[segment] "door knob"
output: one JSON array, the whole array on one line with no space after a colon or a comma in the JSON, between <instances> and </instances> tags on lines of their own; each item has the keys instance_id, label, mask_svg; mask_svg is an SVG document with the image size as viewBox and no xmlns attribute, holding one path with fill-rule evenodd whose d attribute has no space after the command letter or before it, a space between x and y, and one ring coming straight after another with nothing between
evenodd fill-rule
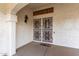
<instances>
[{"instance_id":1,"label":"door knob","mask_svg":"<svg viewBox=\"0 0 79 59\"><path fill-rule=\"evenodd\" d=\"M54 34L56 33L54 32L53 32Z\"/></svg>"}]
</instances>

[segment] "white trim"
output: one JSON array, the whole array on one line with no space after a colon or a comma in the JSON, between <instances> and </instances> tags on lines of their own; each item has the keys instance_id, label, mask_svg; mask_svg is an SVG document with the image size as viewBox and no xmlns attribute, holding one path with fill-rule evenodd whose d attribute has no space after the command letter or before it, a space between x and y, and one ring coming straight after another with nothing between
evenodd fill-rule
<instances>
[{"instance_id":1,"label":"white trim","mask_svg":"<svg viewBox=\"0 0 79 59\"><path fill-rule=\"evenodd\" d=\"M43 43L52 44L53 46L53 43L45 42L44 42L33 40L33 42Z\"/></svg>"}]
</instances>

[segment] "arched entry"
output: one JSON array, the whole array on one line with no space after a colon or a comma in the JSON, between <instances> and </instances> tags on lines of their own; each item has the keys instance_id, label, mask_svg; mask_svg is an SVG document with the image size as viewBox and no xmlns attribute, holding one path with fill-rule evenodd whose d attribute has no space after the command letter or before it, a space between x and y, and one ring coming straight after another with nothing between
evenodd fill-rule
<instances>
[{"instance_id":1,"label":"arched entry","mask_svg":"<svg viewBox=\"0 0 79 59\"><path fill-rule=\"evenodd\" d=\"M23 3L21 3L17 3L19 4L15 4L13 8L13 9L10 10L10 13L7 14L8 19L7 17L8 21L8 23L9 31L8 29L9 33L9 41L8 46L9 44L8 49L8 54L6 55L10 55L10 56L15 54L16 52L16 26L17 18L16 13L22 8L28 4L26 3L21 4Z\"/></svg>"}]
</instances>

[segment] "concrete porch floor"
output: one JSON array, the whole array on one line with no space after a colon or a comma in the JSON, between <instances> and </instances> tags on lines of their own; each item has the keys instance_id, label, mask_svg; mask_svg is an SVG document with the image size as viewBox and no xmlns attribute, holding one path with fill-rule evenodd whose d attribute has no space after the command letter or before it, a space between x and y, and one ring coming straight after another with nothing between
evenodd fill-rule
<instances>
[{"instance_id":1,"label":"concrete porch floor","mask_svg":"<svg viewBox=\"0 0 79 59\"><path fill-rule=\"evenodd\" d=\"M70 48L61 46L53 45L51 47L47 47L47 48L46 50L46 46L45 46L40 45L40 43L32 42L28 44L16 50L18 51L16 52L15 56L79 56L79 49Z\"/></svg>"}]
</instances>

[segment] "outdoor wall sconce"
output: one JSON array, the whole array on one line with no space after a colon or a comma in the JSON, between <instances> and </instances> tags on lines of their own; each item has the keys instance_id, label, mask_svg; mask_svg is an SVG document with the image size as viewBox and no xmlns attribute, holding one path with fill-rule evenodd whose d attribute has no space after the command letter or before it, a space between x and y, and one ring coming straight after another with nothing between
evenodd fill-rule
<instances>
[{"instance_id":1,"label":"outdoor wall sconce","mask_svg":"<svg viewBox=\"0 0 79 59\"><path fill-rule=\"evenodd\" d=\"M28 17L29 16L25 15L25 19L24 22L27 23Z\"/></svg>"}]
</instances>

